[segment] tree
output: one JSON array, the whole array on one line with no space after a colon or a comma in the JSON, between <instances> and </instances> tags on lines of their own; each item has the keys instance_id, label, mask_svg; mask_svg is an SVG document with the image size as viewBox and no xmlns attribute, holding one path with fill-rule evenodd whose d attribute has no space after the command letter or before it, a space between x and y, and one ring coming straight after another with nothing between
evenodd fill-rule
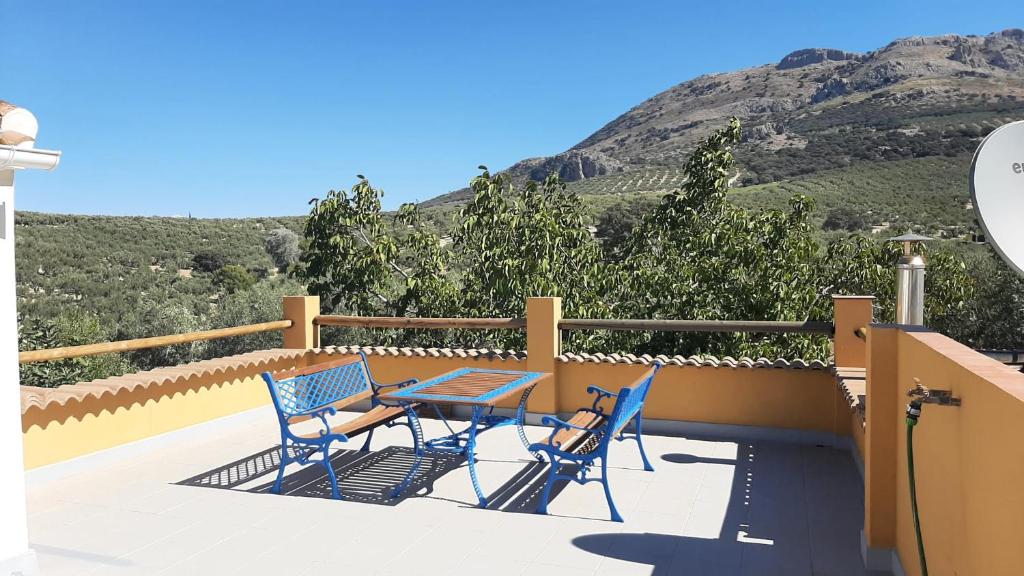
<instances>
[{"instance_id":1,"label":"tree","mask_svg":"<svg viewBox=\"0 0 1024 576\"><path fill-rule=\"evenodd\" d=\"M125 338L138 338L188 333L208 329L207 318L196 313L181 303L170 301L157 302L149 301L142 304L142 313L137 322L130 326ZM135 351L130 353L132 360L141 369L150 369L158 367L172 366L193 361L203 356L207 346L205 340L190 343Z\"/></svg>"},{"instance_id":2,"label":"tree","mask_svg":"<svg viewBox=\"0 0 1024 576\"><path fill-rule=\"evenodd\" d=\"M597 234L606 257L610 259L618 259L624 245L633 232L634 228L642 221L644 214L653 209L653 205L644 201L634 200L629 202L621 202L610 207L600 214L596 222Z\"/></svg>"},{"instance_id":3,"label":"tree","mask_svg":"<svg viewBox=\"0 0 1024 576\"><path fill-rule=\"evenodd\" d=\"M228 264L215 272L214 278L214 282L223 289L226 293L230 294L250 288L256 283L256 277L240 265Z\"/></svg>"},{"instance_id":4,"label":"tree","mask_svg":"<svg viewBox=\"0 0 1024 576\"><path fill-rule=\"evenodd\" d=\"M799 194L791 199L789 211L770 210L751 212L732 205L726 199L729 178L734 173L731 147L740 141L740 124L735 120L700 143L683 168L687 177L680 190L665 195L658 206L636 228L624 247L624 261L615 267L613 314L619 317L684 319L789 320L820 319L819 289L815 280L815 259L817 248L808 219L814 203ZM637 333L611 335L611 344L626 350L698 353L702 352L753 355L802 354L821 355L826 342L758 334L729 334Z\"/></svg>"},{"instance_id":5,"label":"tree","mask_svg":"<svg viewBox=\"0 0 1024 576\"><path fill-rule=\"evenodd\" d=\"M600 247L591 234L584 218L583 203L578 195L568 192L562 180L553 174L539 184L532 181L517 189L504 175L492 175L482 166L483 172L469 184L475 196L461 211L453 238L455 249L466 269L461 282L467 308L473 315L520 316L525 313L525 297L530 296L561 296L566 314L579 317L603 316L605 306L600 296L603 291Z\"/></svg>"},{"instance_id":6,"label":"tree","mask_svg":"<svg viewBox=\"0 0 1024 576\"><path fill-rule=\"evenodd\" d=\"M96 343L110 341L110 335L95 314L69 309L52 319L44 320L26 320L18 314L19 350L26 351ZM53 387L129 373L134 368L123 354L107 354L102 355L20 365L20 384L44 387Z\"/></svg>"},{"instance_id":7,"label":"tree","mask_svg":"<svg viewBox=\"0 0 1024 576\"><path fill-rule=\"evenodd\" d=\"M282 301L285 296L301 295L305 293L305 288L293 279L280 278L259 282L247 289L237 291L222 298L211 318L211 328L225 328L278 320L282 318ZM221 357L264 349L281 347L281 335L278 331L261 333L209 341L204 355L208 357Z\"/></svg>"},{"instance_id":8,"label":"tree","mask_svg":"<svg viewBox=\"0 0 1024 576\"><path fill-rule=\"evenodd\" d=\"M863 214L849 207L836 207L829 211L822 226L823 230L843 230L851 232L862 230L868 227L868 223Z\"/></svg>"},{"instance_id":9,"label":"tree","mask_svg":"<svg viewBox=\"0 0 1024 576\"><path fill-rule=\"evenodd\" d=\"M192 260L193 266L199 271L211 273L218 271L227 264L227 260L225 256L219 253L207 251L196 253Z\"/></svg>"},{"instance_id":10,"label":"tree","mask_svg":"<svg viewBox=\"0 0 1024 576\"><path fill-rule=\"evenodd\" d=\"M292 264L298 261L301 255L301 251L299 247L299 236L290 230L282 227L271 231L266 238L266 250L269 255L278 269L283 270Z\"/></svg>"}]
</instances>

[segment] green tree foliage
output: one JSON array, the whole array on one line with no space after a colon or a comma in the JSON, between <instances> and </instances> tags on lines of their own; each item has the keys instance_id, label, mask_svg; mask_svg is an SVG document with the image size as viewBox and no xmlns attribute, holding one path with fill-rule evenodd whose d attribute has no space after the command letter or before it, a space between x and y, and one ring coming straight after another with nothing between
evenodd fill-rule
<instances>
[{"instance_id":1,"label":"green tree foliage","mask_svg":"<svg viewBox=\"0 0 1024 576\"><path fill-rule=\"evenodd\" d=\"M829 211L822 225L822 229L831 231L840 230L851 232L862 230L868 227L868 222L864 215L854 209L847 207L838 207Z\"/></svg>"},{"instance_id":2,"label":"green tree foliage","mask_svg":"<svg viewBox=\"0 0 1024 576\"><path fill-rule=\"evenodd\" d=\"M959 316L951 315L944 328L952 336L958 340L974 347L992 349L1024 349L1024 277L1012 270L989 249L983 253L969 255L969 267L975 288L975 297L969 300ZM934 261L929 266L934 267Z\"/></svg>"},{"instance_id":3,"label":"green tree foliage","mask_svg":"<svg viewBox=\"0 0 1024 576\"><path fill-rule=\"evenodd\" d=\"M382 312L426 316L454 309L459 315L485 317L521 316L527 296L562 296L566 317L607 317L758 320L829 320L832 315L830 293L891 293L892 249L863 236L842 237L823 247L810 220L814 202L802 195L793 195L787 209L746 210L727 201L728 183L735 171L732 147L740 141L740 123L735 120L700 144L685 164L682 188L666 195L634 225L625 221L610 254L602 254L600 243L590 234L580 200L555 177L521 186L485 170L471 182L472 199L457 215L451 244L445 248L422 224L411 206L399 211L397 231L390 228L380 208L380 194L362 177L350 193L330 192L323 201L315 200L305 233L310 246L298 274L309 282L310 291L327 298L331 308L362 314ZM828 342L824 337L743 334L609 333L575 335L567 345L643 353L700 353L821 357L827 354ZM960 260L950 254L932 255L929 314L941 323L958 316L972 287ZM502 333L487 336L498 347L521 346L522 334ZM448 336L421 333L415 337L419 344L436 343ZM376 334L395 342L399 335Z\"/></svg>"},{"instance_id":4,"label":"green tree foliage","mask_svg":"<svg viewBox=\"0 0 1024 576\"><path fill-rule=\"evenodd\" d=\"M272 280L258 282L250 288L230 294L221 299L210 323L210 328L225 328L265 322L280 319L282 315L282 301L285 296L305 295L305 288L295 280L279 277ZM220 339L206 342L205 357L220 357L245 353L250 351L280 347L282 338L280 332L266 332L257 334Z\"/></svg>"},{"instance_id":5,"label":"green tree foliage","mask_svg":"<svg viewBox=\"0 0 1024 576\"><path fill-rule=\"evenodd\" d=\"M274 264L280 270L284 270L292 264L298 261L301 255L301 251L299 247L299 237L295 232L283 227L272 230L268 235L266 239L266 249Z\"/></svg>"},{"instance_id":6,"label":"green tree foliage","mask_svg":"<svg viewBox=\"0 0 1024 576\"><path fill-rule=\"evenodd\" d=\"M227 265L227 258L222 254L209 251L198 252L193 258L192 262L195 269L204 272L212 273L217 271Z\"/></svg>"},{"instance_id":7,"label":"green tree foliage","mask_svg":"<svg viewBox=\"0 0 1024 576\"><path fill-rule=\"evenodd\" d=\"M204 330L208 327L208 316L197 314L186 306L177 302L146 302L137 324L125 335L129 338L138 338L152 336L179 334ZM207 346L205 340L185 344L134 351L129 354L134 364L145 368L183 364L204 357Z\"/></svg>"},{"instance_id":8,"label":"green tree foliage","mask_svg":"<svg viewBox=\"0 0 1024 576\"><path fill-rule=\"evenodd\" d=\"M625 258L615 271L618 276L615 312L616 317L750 320L757 319L800 321L814 315L820 298L816 266L817 245L808 218L813 205L807 197L793 196L788 211L770 210L751 212L734 206L725 199L733 163L731 147L740 140L740 123L734 119L729 126L715 133L697 147L684 168L688 176L680 190L664 196L660 204L635 229L625 248ZM765 355L822 353L821 345L808 347L807 339L753 335L658 333L616 336L619 347L624 349Z\"/></svg>"},{"instance_id":9,"label":"green tree foliage","mask_svg":"<svg viewBox=\"0 0 1024 576\"><path fill-rule=\"evenodd\" d=\"M103 326L96 315L69 309L56 318L45 320L27 320L18 315L19 350L23 351L72 346L108 341L111 335ZM85 357L20 365L20 380L23 385L47 387L68 383L82 382L130 371L134 368L121 354Z\"/></svg>"},{"instance_id":10,"label":"green tree foliage","mask_svg":"<svg viewBox=\"0 0 1024 576\"><path fill-rule=\"evenodd\" d=\"M482 166L483 173L470 182L475 197L461 210L452 245L465 265L461 286L466 299L464 306L473 316L522 316L525 312L525 295L562 297L565 314L576 317L604 316L605 305L600 298L605 278L600 272L601 256L599 244L592 236L585 220L580 197L567 191L563 182L556 176L548 176L541 185L531 181L517 189L501 175L492 175Z\"/></svg>"},{"instance_id":11,"label":"green tree foliage","mask_svg":"<svg viewBox=\"0 0 1024 576\"><path fill-rule=\"evenodd\" d=\"M330 191L325 198L311 200L312 210L305 224L304 233L309 245L295 274L309 282L310 293L319 294L329 309L341 307L363 315L371 315L386 310L393 300L393 273L404 273L396 263L400 250L396 240L390 233L381 210L380 198L381 192L373 188L364 177L359 176L359 182L349 191Z\"/></svg>"},{"instance_id":12,"label":"green tree foliage","mask_svg":"<svg viewBox=\"0 0 1024 576\"><path fill-rule=\"evenodd\" d=\"M238 291L250 289L257 281L254 275L241 266L233 264L227 264L214 273L214 282L229 294L233 294Z\"/></svg>"}]
</instances>

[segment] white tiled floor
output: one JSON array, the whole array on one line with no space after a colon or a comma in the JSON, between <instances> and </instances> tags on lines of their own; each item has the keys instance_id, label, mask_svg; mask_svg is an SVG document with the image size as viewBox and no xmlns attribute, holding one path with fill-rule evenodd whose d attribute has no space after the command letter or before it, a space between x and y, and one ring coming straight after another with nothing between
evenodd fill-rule
<instances>
[{"instance_id":1,"label":"white tiled floor","mask_svg":"<svg viewBox=\"0 0 1024 576\"><path fill-rule=\"evenodd\" d=\"M447 574L530 575L854 575L863 574L858 549L862 515L862 483L848 453L830 448L775 443L646 436L645 442L656 472L644 472L634 443L615 444L611 459L612 490L626 523L611 523L600 484L568 485L552 500L549 517L532 514L545 469L531 462L511 427L483 434L478 451L481 483L494 502L489 510L478 509L463 461L438 458L416 484L415 494L391 501L380 495L408 463L408 432L403 428L379 430L370 455L346 451L361 446L361 439L337 453L335 463L347 501L324 499L326 485L318 467L288 469L287 496L264 493L275 472L276 420L269 408L219 422L209 434L177 433L121 459L89 457L74 464L74 473L60 479L59 469L29 476L30 537L44 575L149 574L169 575L364 574L443 575ZM424 420L427 435L443 434L440 422ZM536 440L546 435L544 429L531 427L527 435Z\"/></svg>"}]
</instances>

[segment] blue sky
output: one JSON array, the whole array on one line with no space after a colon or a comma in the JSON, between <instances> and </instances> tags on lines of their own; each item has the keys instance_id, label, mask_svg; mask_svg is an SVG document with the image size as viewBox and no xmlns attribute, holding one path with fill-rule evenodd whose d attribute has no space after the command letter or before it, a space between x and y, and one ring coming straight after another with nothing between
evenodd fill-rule
<instances>
[{"instance_id":1,"label":"blue sky","mask_svg":"<svg viewBox=\"0 0 1024 576\"><path fill-rule=\"evenodd\" d=\"M41 121L40 146L65 152L56 172L19 175L17 208L49 212L219 217L305 214L308 200L333 188L349 187L360 173L385 190L385 207L428 198L465 185L481 163L499 170L520 159L562 152L639 102L675 84L701 74L769 63L800 47L831 47L861 52L877 48L898 37L947 33L980 34L1023 25L1024 15L1016 1L942 2L655 2L477 1L341 2L101 1L0 0L4 37L0 62L0 97L31 109Z\"/></svg>"}]
</instances>

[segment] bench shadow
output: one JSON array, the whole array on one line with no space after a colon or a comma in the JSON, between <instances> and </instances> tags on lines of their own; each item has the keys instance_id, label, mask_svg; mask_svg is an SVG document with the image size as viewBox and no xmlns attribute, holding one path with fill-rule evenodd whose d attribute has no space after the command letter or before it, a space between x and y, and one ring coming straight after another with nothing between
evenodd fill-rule
<instances>
[{"instance_id":1,"label":"bench shadow","mask_svg":"<svg viewBox=\"0 0 1024 576\"><path fill-rule=\"evenodd\" d=\"M339 450L333 453L330 459L343 500L388 506L395 506L411 496L425 496L431 494L436 480L464 465L465 457L449 454L425 454L409 488L397 497L391 498L392 489L401 483L415 459L413 449L404 447L390 446L377 451ZM269 493L280 463L280 447L274 447L175 483L181 485L257 493ZM281 495L331 499L331 483L322 465L312 464L286 474L281 484Z\"/></svg>"}]
</instances>

